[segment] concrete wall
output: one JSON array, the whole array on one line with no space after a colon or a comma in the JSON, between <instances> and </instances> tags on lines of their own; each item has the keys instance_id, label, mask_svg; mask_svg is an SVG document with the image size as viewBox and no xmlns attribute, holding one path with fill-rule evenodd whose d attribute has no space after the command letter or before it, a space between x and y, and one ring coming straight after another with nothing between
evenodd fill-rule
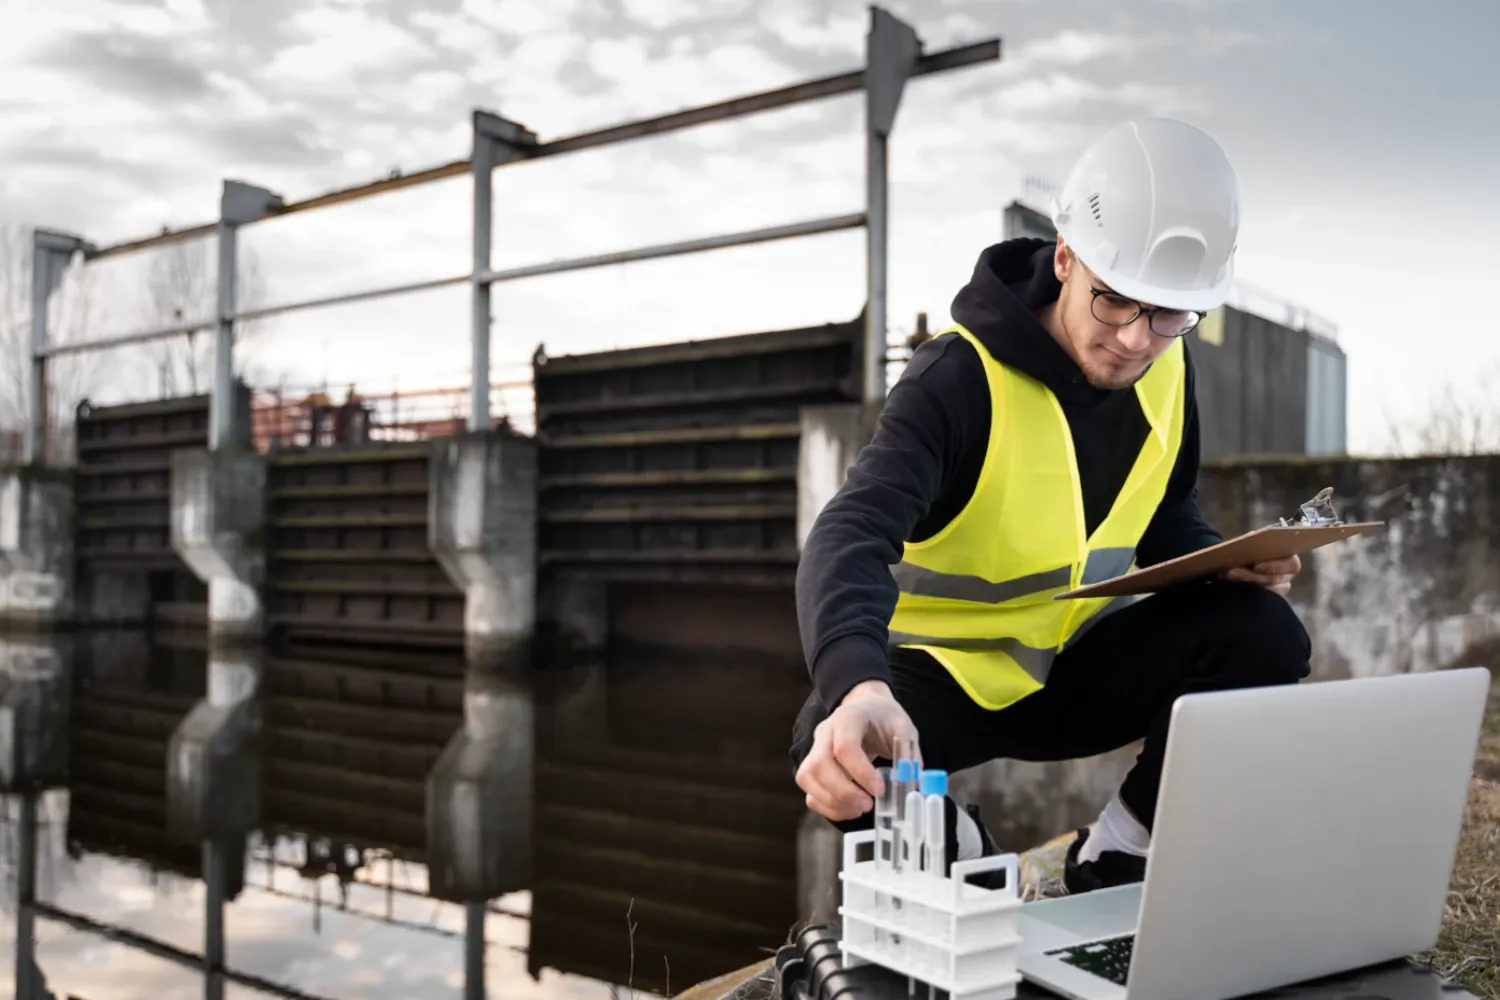
<instances>
[{"instance_id":1,"label":"concrete wall","mask_svg":"<svg viewBox=\"0 0 1500 1000\"><path fill-rule=\"evenodd\" d=\"M1387 529L1341 542L1312 554L1290 595L1314 641L1313 678L1330 679L1435 669L1473 662L1492 663L1500 636L1500 456L1377 460L1284 457L1206 463L1200 481L1200 501L1210 521L1228 536L1296 514L1298 505L1326 486L1333 486L1336 511L1346 520L1385 520ZM1138 747L1132 746L1102 757L1059 764L996 763L958 775L953 783L959 799L977 801L997 839L1010 848L1023 849L1093 819L1132 764Z\"/></svg>"},{"instance_id":2,"label":"concrete wall","mask_svg":"<svg viewBox=\"0 0 1500 1000\"><path fill-rule=\"evenodd\" d=\"M1320 678L1379 675L1452 666L1500 633L1500 456L1369 460L1343 458L1245 459L1210 464L1200 479L1200 499L1206 515L1227 535L1293 516L1299 504L1327 485L1334 488L1335 507L1345 520L1384 520L1387 529L1341 542L1312 554L1290 596L1314 638L1314 676Z\"/></svg>"}]
</instances>

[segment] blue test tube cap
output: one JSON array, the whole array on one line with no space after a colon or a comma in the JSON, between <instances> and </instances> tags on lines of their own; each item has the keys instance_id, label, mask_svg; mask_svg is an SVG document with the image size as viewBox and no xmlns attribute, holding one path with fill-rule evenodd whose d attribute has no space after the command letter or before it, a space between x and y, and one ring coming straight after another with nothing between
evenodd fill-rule
<instances>
[{"instance_id":1,"label":"blue test tube cap","mask_svg":"<svg viewBox=\"0 0 1500 1000\"><path fill-rule=\"evenodd\" d=\"M900 782L909 782L917 779L914 773L914 762L910 759L903 758L896 762L896 780Z\"/></svg>"},{"instance_id":2,"label":"blue test tube cap","mask_svg":"<svg viewBox=\"0 0 1500 1000\"><path fill-rule=\"evenodd\" d=\"M921 772L920 783L920 792L924 795L947 795L947 772L939 769L925 769Z\"/></svg>"}]
</instances>

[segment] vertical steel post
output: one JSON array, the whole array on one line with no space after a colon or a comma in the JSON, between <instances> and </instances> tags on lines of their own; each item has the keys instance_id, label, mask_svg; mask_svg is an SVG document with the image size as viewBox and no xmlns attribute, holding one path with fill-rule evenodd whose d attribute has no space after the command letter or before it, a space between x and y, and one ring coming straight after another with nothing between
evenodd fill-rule
<instances>
[{"instance_id":1,"label":"vertical steel post","mask_svg":"<svg viewBox=\"0 0 1500 1000\"><path fill-rule=\"evenodd\" d=\"M239 226L262 219L272 214L284 204L282 197L264 188L233 180L225 180L222 187L220 218L217 229L217 309L211 382L209 445L212 450L220 451L234 446L250 429L236 425L238 414L233 357L237 292L237 238Z\"/></svg>"},{"instance_id":2,"label":"vertical steel post","mask_svg":"<svg viewBox=\"0 0 1500 1000\"><path fill-rule=\"evenodd\" d=\"M57 289L64 271L75 254L81 251L86 254L94 248L76 236L38 228L33 234L32 261L31 333L27 342L28 360L28 423L24 446L24 461L28 464L40 464L48 461L48 430L50 410L47 395L48 310L52 293Z\"/></svg>"},{"instance_id":3,"label":"vertical steel post","mask_svg":"<svg viewBox=\"0 0 1500 1000\"><path fill-rule=\"evenodd\" d=\"M15 972L15 995L18 1000L31 1000L35 996L34 973L37 969L35 955L35 906L37 851L37 821L36 794L28 792L20 796L17 869L17 902Z\"/></svg>"},{"instance_id":4,"label":"vertical steel post","mask_svg":"<svg viewBox=\"0 0 1500 1000\"><path fill-rule=\"evenodd\" d=\"M473 187L473 265L471 315L471 381L468 426L469 431L485 431L491 427L490 392L491 284L486 274L491 270L493 170L495 165L495 146L492 140L481 132L476 117L471 164Z\"/></svg>"},{"instance_id":5,"label":"vertical steel post","mask_svg":"<svg viewBox=\"0 0 1500 1000\"><path fill-rule=\"evenodd\" d=\"M51 276L53 255L37 240L33 248L33 268L29 379L29 417L24 456L26 464L45 464L48 423L47 378L48 308L52 287Z\"/></svg>"},{"instance_id":6,"label":"vertical steel post","mask_svg":"<svg viewBox=\"0 0 1500 1000\"><path fill-rule=\"evenodd\" d=\"M237 308L237 223L221 216L217 230L217 321L214 335L210 393L209 448L216 452L225 450L233 443L235 406L233 353L235 324L234 316Z\"/></svg>"},{"instance_id":7,"label":"vertical steel post","mask_svg":"<svg viewBox=\"0 0 1500 1000\"><path fill-rule=\"evenodd\" d=\"M225 860L223 846L209 839L202 842L202 863L205 881L204 952L205 1000L223 1000L224 990L225 949L223 922L224 914L224 868Z\"/></svg>"},{"instance_id":8,"label":"vertical steel post","mask_svg":"<svg viewBox=\"0 0 1500 1000\"><path fill-rule=\"evenodd\" d=\"M871 131L867 136L867 301L862 399L867 403L876 403L884 398L886 387L885 358L887 349L888 193L888 138Z\"/></svg>"},{"instance_id":9,"label":"vertical steel post","mask_svg":"<svg viewBox=\"0 0 1500 1000\"><path fill-rule=\"evenodd\" d=\"M476 108L472 114L472 141L471 174L473 181L473 256L471 320L471 379L468 427L470 431L489 431L492 426L490 405L491 285L493 170L502 163L521 157L538 141L535 134L518 123Z\"/></svg>"},{"instance_id":10,"label":"vertical steel post","mask_svg":"<svg viewBox=\"0 0 1500 1000\"><path fill-rule=\"evenodd\" d=\"M486 901L465 903L466 918L465 941L465 1000L486 1000L485 970L485 928L487 912Z\"/></svg>"},{"instance_id":11,"label":"vertical steel post","mask_svg":"<svg viewBox=\"0 0 1500 1000\"><path fill-rule=\"evenodd\" d=\"M865 72L867 160L867 295L862 396L866 404L883 402L886 391L887 283L888 269L889 215L888 142L906 81L922 47L915 30L880 7L872 6Z\"/></svg>"}]
</instances>

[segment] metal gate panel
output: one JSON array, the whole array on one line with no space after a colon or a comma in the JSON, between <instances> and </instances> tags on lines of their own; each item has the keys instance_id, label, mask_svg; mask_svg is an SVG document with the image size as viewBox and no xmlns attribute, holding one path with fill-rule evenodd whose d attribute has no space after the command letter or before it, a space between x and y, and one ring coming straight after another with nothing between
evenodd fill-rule
<instances>
[{"instance_id":1,"label":"metal gate panel","mask_svg":"<svg viewBox=\"0 0 1500 1000\"><path fill-rule=\"evenodd\" d=\"M183 563L171 546L171 453L182 448L208 448L209 396L201 395L103 407L81 402L76 414L75 543L79 618L84 624L153 624L169 631L202 632L206 625L207 587ZM243 419L237 426L248 429L249 391L240 383L237 401Z\"/></svg>"},{"instance_id":2,"label":"metal gate panel","mask_svg":"<svg viewBox=\"0 0 1500 1000\"><path fill-rule=\"evenodd\" d=\"M207 448L209 399L207 395L109 407L79 406L77 417L77 463L75 492L78 558L85 564L112 563L157 569L183 568L170 543L171 454L179 448Z\"/></svg>"},{"instance_id":3,"label":"metal gate panel","mask_svg":"<svg viewBox=\"0 0 1500 1000\"><path fill-rule=\"evenodd\" d=\"M268 458L268 488L266 606L268 627L291 636L337 638L344 641L462 647L464 595L448 578L428 548L428 509L430 441L417 444L351 448L316 448L272 453Z\"/></svg>"},{"instance_id":4,"label":"metal gate panel","mask_svg":"<svg viewBox=\"0 0 1500 1000\"><path fill-rule=\"evenodd\" d=\"M537 357L533 375L541 469L540 562L546 572L628 581L736 582L778 585L794 580L796 561L796 477L801 407L858 400L862 320L847 323L559 358Z\"/></svg>"}]
</instances>

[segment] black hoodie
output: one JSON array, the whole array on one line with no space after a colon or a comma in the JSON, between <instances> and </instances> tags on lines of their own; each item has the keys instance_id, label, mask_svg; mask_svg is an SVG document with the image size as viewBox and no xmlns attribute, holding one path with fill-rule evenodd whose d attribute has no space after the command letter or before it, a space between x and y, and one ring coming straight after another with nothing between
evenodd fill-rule
<instances>
[{"instance_id":1,"label":"black hoodie","mask_svg":"<svg viewBox=\"0 0 1500 1000\"><path fill-rule=\"evenodd\" d=\"M931 537L962 510L973 492L987 448L990 425L990 393L974 347L953 334L933 338L916 350L884 404L873 439L859 454L842 487L819 514L801 554L795 589L802 645L820 701L831 710L852 686L869 679L889 680L887 629L899 594L889 568L901 560L904 543ZM1061 290L1052 267L1053 242L1016 238L985 249L968 284L955 296L950 312L1000 362L1040 380L1056 395L1069 422L1079 469L1087 529L1091 533L1109 511L1150 429L1134 390L1095 389L1032 312L1056 300ZM1195 500L1200 448L1191 354L1186 355L1187 408L1180 451L1163 500L1137 548L1138 565L1151 565L1222 541L1222 536L1206 523Z\"/></svg>"}]
</instances>

